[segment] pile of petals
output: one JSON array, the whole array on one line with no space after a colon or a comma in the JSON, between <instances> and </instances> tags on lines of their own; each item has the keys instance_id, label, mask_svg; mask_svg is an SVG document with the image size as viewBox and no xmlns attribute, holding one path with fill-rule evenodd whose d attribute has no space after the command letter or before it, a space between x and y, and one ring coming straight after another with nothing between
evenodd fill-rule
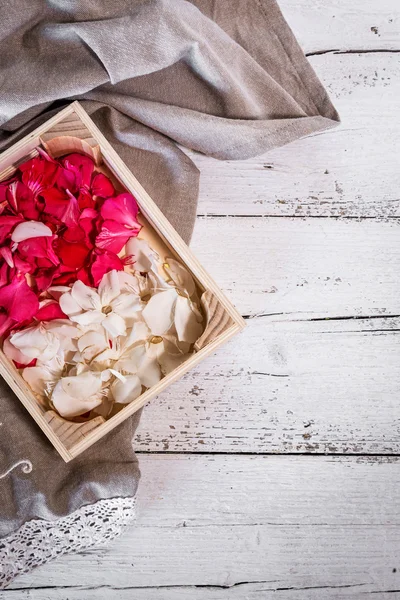
<instances>
[{"instance_id":1,"label":"pile of petals","mask_svg":"<svg viewBox=\"0 0 400 600\"><path fill-rule=\"evenodd\" d=\"M43 405L54 409L65 418L101 416L107 417L117 408L133 400L184 361L193 351L193 345L204 330L195 283L189 272L173 258L163 265L145 240L137 237L141 229L136 200L130 193L116 193L112 183L104 174L97 172L91 158L73 153L56 161L39 148L39 155L21 165L12 178L0 184L0 335L4 339L3 350L21 371L23 377Z\"/></svg>"}]
</instances>

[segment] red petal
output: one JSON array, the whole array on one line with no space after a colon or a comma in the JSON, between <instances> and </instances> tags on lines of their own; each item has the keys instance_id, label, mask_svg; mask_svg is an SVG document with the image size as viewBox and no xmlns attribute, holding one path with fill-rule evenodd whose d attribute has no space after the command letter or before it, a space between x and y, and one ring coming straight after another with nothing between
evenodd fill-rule
<instances>
[{"instance_id":1,"label":"red petal","mask_svg":"<svg viewBox=\"0 0 400 600\"><path fill-rule=\"evenodd\" d=\"M78 225L75 227L71 227L66 230L62 236L64 240L71 243L82 242L86 240L86 238L85 231Z\"/></svg>"},{"instance_id":2,"label":"red petal","mask_svg":"<svg viewBox=\"0 0 400 600\"><path fill-rule=\"evenodd\" d=\"M115 253L104 250L105 251L96 250L94 254L95 258L91 268L91 273L93 277L95 287L98 286L103 276L110 271L114 269L123 271L123 264L121 260Z\"/></svg>"},{"instance_id":3,"label":"red petal","mask_svg":"<svg viewBox=\"0 0 400 600\"><path fill-rule=\"evenodd\" d=\"M88 157L84 155L76 153L65 156L62 162L63 162L64 167L74 173L76 178L77 187L83 187L90 188L91 179L94 168L94 164L92 160Z\"/></svg>"},{"instance_id":4,"label":"red petal","mask_svg":"<svg viewBox=\"0 0 400 600\"><path fill-rule=\"evenodd\" d=\"M38 237L29 239L19 243L17 251L23 259L30 263L35 262L36 260L41 258L49 260L51 264L57 265L59 264L59 260L53 249L52 242L57 238L55 236L47 237Z\"/></svg>"},{"instance_id":5,"label":"red petal","mask_svg":"<svg viewBox=\"0 0 400 600\"><path fill-rule=\"evenodd\" d=\"M68 318L62 311L58 302L50 300L46 304L39 308L39 309L34 318L39 321L47 321L57 319L61 319Z\"/></svg>"},{"instance_id":6,"label":"red petal","mask_svg":"<svg viewBox=\"0 0 400 600\"><path fill-rule=\"evenodd\" d=\"M87 189L83 188L82 187L79 191L79 195L78 199L79 207L82 210L88 208L93 208L95 204L94 200L91 194Z\"/></svg>"},{"instance_id":7,"label":"red petal","mask_svg":"<svg viewBox=\"0 0 400 600\"><path fill-rule=\"evenodd\" d=\"M58 164L51 160L50 161L45 158L39 156L26 162L19 166L19 169L22 173L22 182L32 191L35 196L43 192L46 188L52 186L56 178L58 169Z\"/></svg>"},{"instance_id":8,"label":"red petal","mask_svg":"<svg viewBox=\"0 0 400 600\"><path fill-rule=\"evenodd\" d=\"M45 292L50 286L58 273L59 268L53 266L50 268L42 268L38 270L35 274L34 279L36 287L39 293Z\"/></svg>"},{"instance_id":9,"label":"red petal","mask_svg":"<svg viewBox=\"0 0 400 600\"><path fill-rule=\"evenodd\" d=\"M81 243L70 243L64 240L65 239L60 239L58 245L58 255L63 265L77 269L83 266L90 252L90 248L88 248L85 244Z\"/></svg>"},{"instance_id":10,"label":"red petal","mask_svg":"<svg viewBox=\"0 0 400 600\"><path fill-rule=\"evenodd\" d=\"M28 367L32 367L36 365L37 361L37 359L35 358L28 364L18 363L17 361L13 360L13 362L17 369L22 369Z\"/></svg>"},{"instance_id":11,"label":"red petal","mask_svg":"<svg viewBox=\"0 0 400 600\"><path fill-rule=\"evenodd\" d=\"M70 199L66 192L61 191L55 188L50 188L41 193L41 195L45 202L45 212L56 217L61 220L65 212L69 205Z\"/></svg>"},{"instance_id":12,"label":"red petal","mask_svg":"<svg viewBox=\"0 0 400 600\"><path fill-rule=\"evenodd\" d=\"M32 191L27 186L20 182L16 181L9 185L6 195L7 200L13 212L22 214L26 219L33 220L38 220L39 212L36 206L35 199Z\"/></svg>"},{"instance_id":13,"label":"red petal","mask_svg":"<svg viewBox=\"0 0 400 600\"><path fill-rule=\"evenodd\" d=\"M24 277L16 280L0 289L0 306L3 312L2 319L2 324L0 327L0 335L3 335L4 331L9 328L9 320L18 323L31 320L38 310L39 306L38 300L35 294L28 285ZM4 315L9 318L3 318Z\"/></svg>"},{"instance_id":14,"label":"red petal","mask_svg":"<svg viewBox=\"0 0 400 600\"><path fill-rule=\"evenodd\" d=\"M11 251L9 247L3 246L4 247L0 247L0 253L2 257L8 265L9 267L14 268L14 264L13 257Z\"/></svg>"},{"instance_id":15,"label":"red petal","mask_svg":"<svg viewBox=\"0 0 400 600\"><path fill-rule=\"evenodd\" d=\"M114 195L115 191L112 183L109 178L102 173L97 173L94 177L92 181L91 190L93 195L103 198L109 198Z\"/></svg>"},{"instance_id":16,"label":"red petal","mask_svg":"<svg viewBox=\"0 0 400 600\"><path fill-rule=\"evenodd\" d=\"M80 211L77 199L67 190L68 198L69 196L69 201L67 206L61 218L64 224L68 227L74 227L78 225L78 221L80 216Z\"/></svg>"},{"instance_id":17,"label":"red petal","mask_svg":"<svg viewBox=\"0 0 400 600\"><path fill-rule=\"evenodd\" d=\"M11 272L6 262L5 262L1 265L0 270L0 287L2 287L6 285L10 282L11 276L10 272Z\"/></svg>"},{"instance_id":18,"label":"red petal","mask_svg":"<svg viewBox=\"0 0 400 600\"><path fill-rule=\"evenodd\" d=\"M89 273L87 268L82 268L80 269L79 269L76 275L78 280L82 281L85 285L91 286L92 284L92 280Z\"/></svg>"},{"instance_id":19,"label":"red petal","mask_svg":"<svg viewBox=\"0 0 400 600\"><path fill-rule=\"evenodd\" d=\"M140 232L141 226L136 219L138 212L138 205L134 196L128 193L123 193L114 198L110 198L104 202L101 208L101 214L104 220L109 220L108 219L116 221L119 223L136 230Z\"/></svg>"},{"instance_id":20,"label":"red petal","mask_svg":"<svg viewBox=\"0 0 400 600\"><path fill-rule=\"evenodd\" d=\"M6 239L11 232L15 225L25 220L20 216L4 215L0 215L0 244L3 244Z\"/></svg>"},{"instance_id":21,"label":"red petal","mask_svg":"<svg viewBox=\"0 0 400 600\"><path fill-rule=\"evenodd\" d=\"M106 249L117 254L122 249L128 240L132 237L137 236L138 232L137 230L129 229L123 225L113 220L107 220L103 222L102 228L96 239L96 246L102 249Z\"/></svg>"}]
</instances>

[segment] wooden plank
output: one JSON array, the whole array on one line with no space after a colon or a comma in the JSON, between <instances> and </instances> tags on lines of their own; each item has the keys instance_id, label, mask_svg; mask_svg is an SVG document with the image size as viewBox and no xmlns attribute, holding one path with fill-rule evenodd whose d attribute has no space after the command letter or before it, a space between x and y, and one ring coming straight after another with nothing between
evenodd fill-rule
<instances>
[{"instance_id":1,"label":"wooden plank","mask_svg":"<svg viewBox=\"0 0 400 600\"><path fill-rule=\"evenodd\" d=\"M400 354L400 319L341 320L303 321L298 322L276 321L279 317L249 319L248 328L229 346L210 358L152 402L144 411L136 438L135 449L143 451L199 452L318 453L400 453L400 432L397 405L400 377L398 362Z\"/></svg>"},{"instance_id":2,"label":"wooden plank","mask_svg":"<svg viewBox=\"0 0 400 600\"><path fill-rule=\"evenodd\" d=\"M331 0L327 2L323 0L279 0L279 4L284 15L305 52L309 53L333 50L347 51L362 50L400 49L400 24L397 0L353 0L349 2L345 0Z\"/></svg>"},{"instance_id":3,"label":"wooden plank","mask_svg":"<svg viewBox=\"0 0 400 600\"><path fill-rule=\"evenodd\" d=\"M304 600L314 598L362 598L361 593L374 593L377 598L381 592L399 589L400 505L398 490L399 458L346 458L218 456L141 456L143 477L139 494L139 520L137 525L110 547L64 558L18 579L13 585L19 598L34 600L69 598L137 598L141 599L178 598L244 599L246 590L255 594L249 598L287 598ZM150 588L162 586L159 592Z\"/></svg>"},{"instance_id":4,"label":"wooden plank","mask_svg":"<svg viewBox=\"0 0 400 600\"><path fill-rule=\"evenodd\" d=\"M327 89L342 119L342 124L337 128L303 139L259 157L243 161L219 161L199 155L190 154L201 171L199 214L230 215L267 215L381 217L400 215L400 176L398 157L400 153L400 123L398 118L400 90L400 54L374 53L368 54L322 55L309 59Z\"/></svg>"},{"instance_id":5,"label":"wooden plank","mask_svg":"<svg viewBox=\"0 0 400 600\"><path fill-rule=\"evenodd\" d=\"M400 314L399 276L400 266L400 229L397 219L386 222L367 220L360 223L353 220L338 221L333 219L241 218L232 219L222 218L199 218L193 237L192 248L206 268L221 286L242 313L248 315L284 313L289 318L322 318L339 316Z\"/></svg>"},{"instance_id":6,"label":"wooden plank","mask_svg":"<svg viewBox=\"0 0 400 600\"><path fill-rule=\"evenodd\" d=\"M13 590L7 591L7 596L0 595L5 600L82 600L83 596L87 600L323 600L373 600L377 597L381 600L400 600L400 592L396 590L384 591L372 583L349 586L317 586L312 590L308 585L302 588L294 587L290 589L269 587L275 582L261 582L256 584L240 583L233 587L213 586L166 586L158 588L141 588L133 587L112 589L108 586L102 586L94 588L87 588L83 587L62 589L58 588L23 590Z\"/></svg>"}]
</instances>

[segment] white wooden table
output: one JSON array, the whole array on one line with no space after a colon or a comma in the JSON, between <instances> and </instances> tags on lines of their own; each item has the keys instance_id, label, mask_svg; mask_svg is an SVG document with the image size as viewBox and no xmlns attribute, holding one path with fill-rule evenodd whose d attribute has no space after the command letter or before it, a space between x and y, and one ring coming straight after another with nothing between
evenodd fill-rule
<instances>
[{"instance_id":1,"label":"white wooden table","mask_svg":"<svg viewBox=\"0 0 400 600\"><path fill-rule=\"evenodd\" d=\"M199 156L193 157L202 172L199 215L192 245L195 252L247 318L248 330L146 408L136 440L143 475L139 497L139 525L108 548L67 557L18 579L4 597L35 600L285 600L400 599L400 226L400 0L281 0L282 9L342 116L342 125L252 160L225 163Z\"/></svg>"}]
</instances>

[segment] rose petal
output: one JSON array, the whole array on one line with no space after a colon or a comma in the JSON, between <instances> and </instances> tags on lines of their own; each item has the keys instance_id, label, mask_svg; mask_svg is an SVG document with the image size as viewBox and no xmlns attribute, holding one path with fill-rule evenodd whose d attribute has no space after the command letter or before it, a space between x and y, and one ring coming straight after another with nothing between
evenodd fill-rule
<instances>
[{"instance_id":1,"label":"rose petal","mask_svg":"<svg viewBox=\"0 0 400 600\"><path fill-rule=\"evenodd\" d=\"M4 340L2 349L5 355L11 360L21 365L26 366L32 362L32 358L25 355L22 351L17 348L10 342L10 338L8 337Z\"/></svg>"}]
</instances>

